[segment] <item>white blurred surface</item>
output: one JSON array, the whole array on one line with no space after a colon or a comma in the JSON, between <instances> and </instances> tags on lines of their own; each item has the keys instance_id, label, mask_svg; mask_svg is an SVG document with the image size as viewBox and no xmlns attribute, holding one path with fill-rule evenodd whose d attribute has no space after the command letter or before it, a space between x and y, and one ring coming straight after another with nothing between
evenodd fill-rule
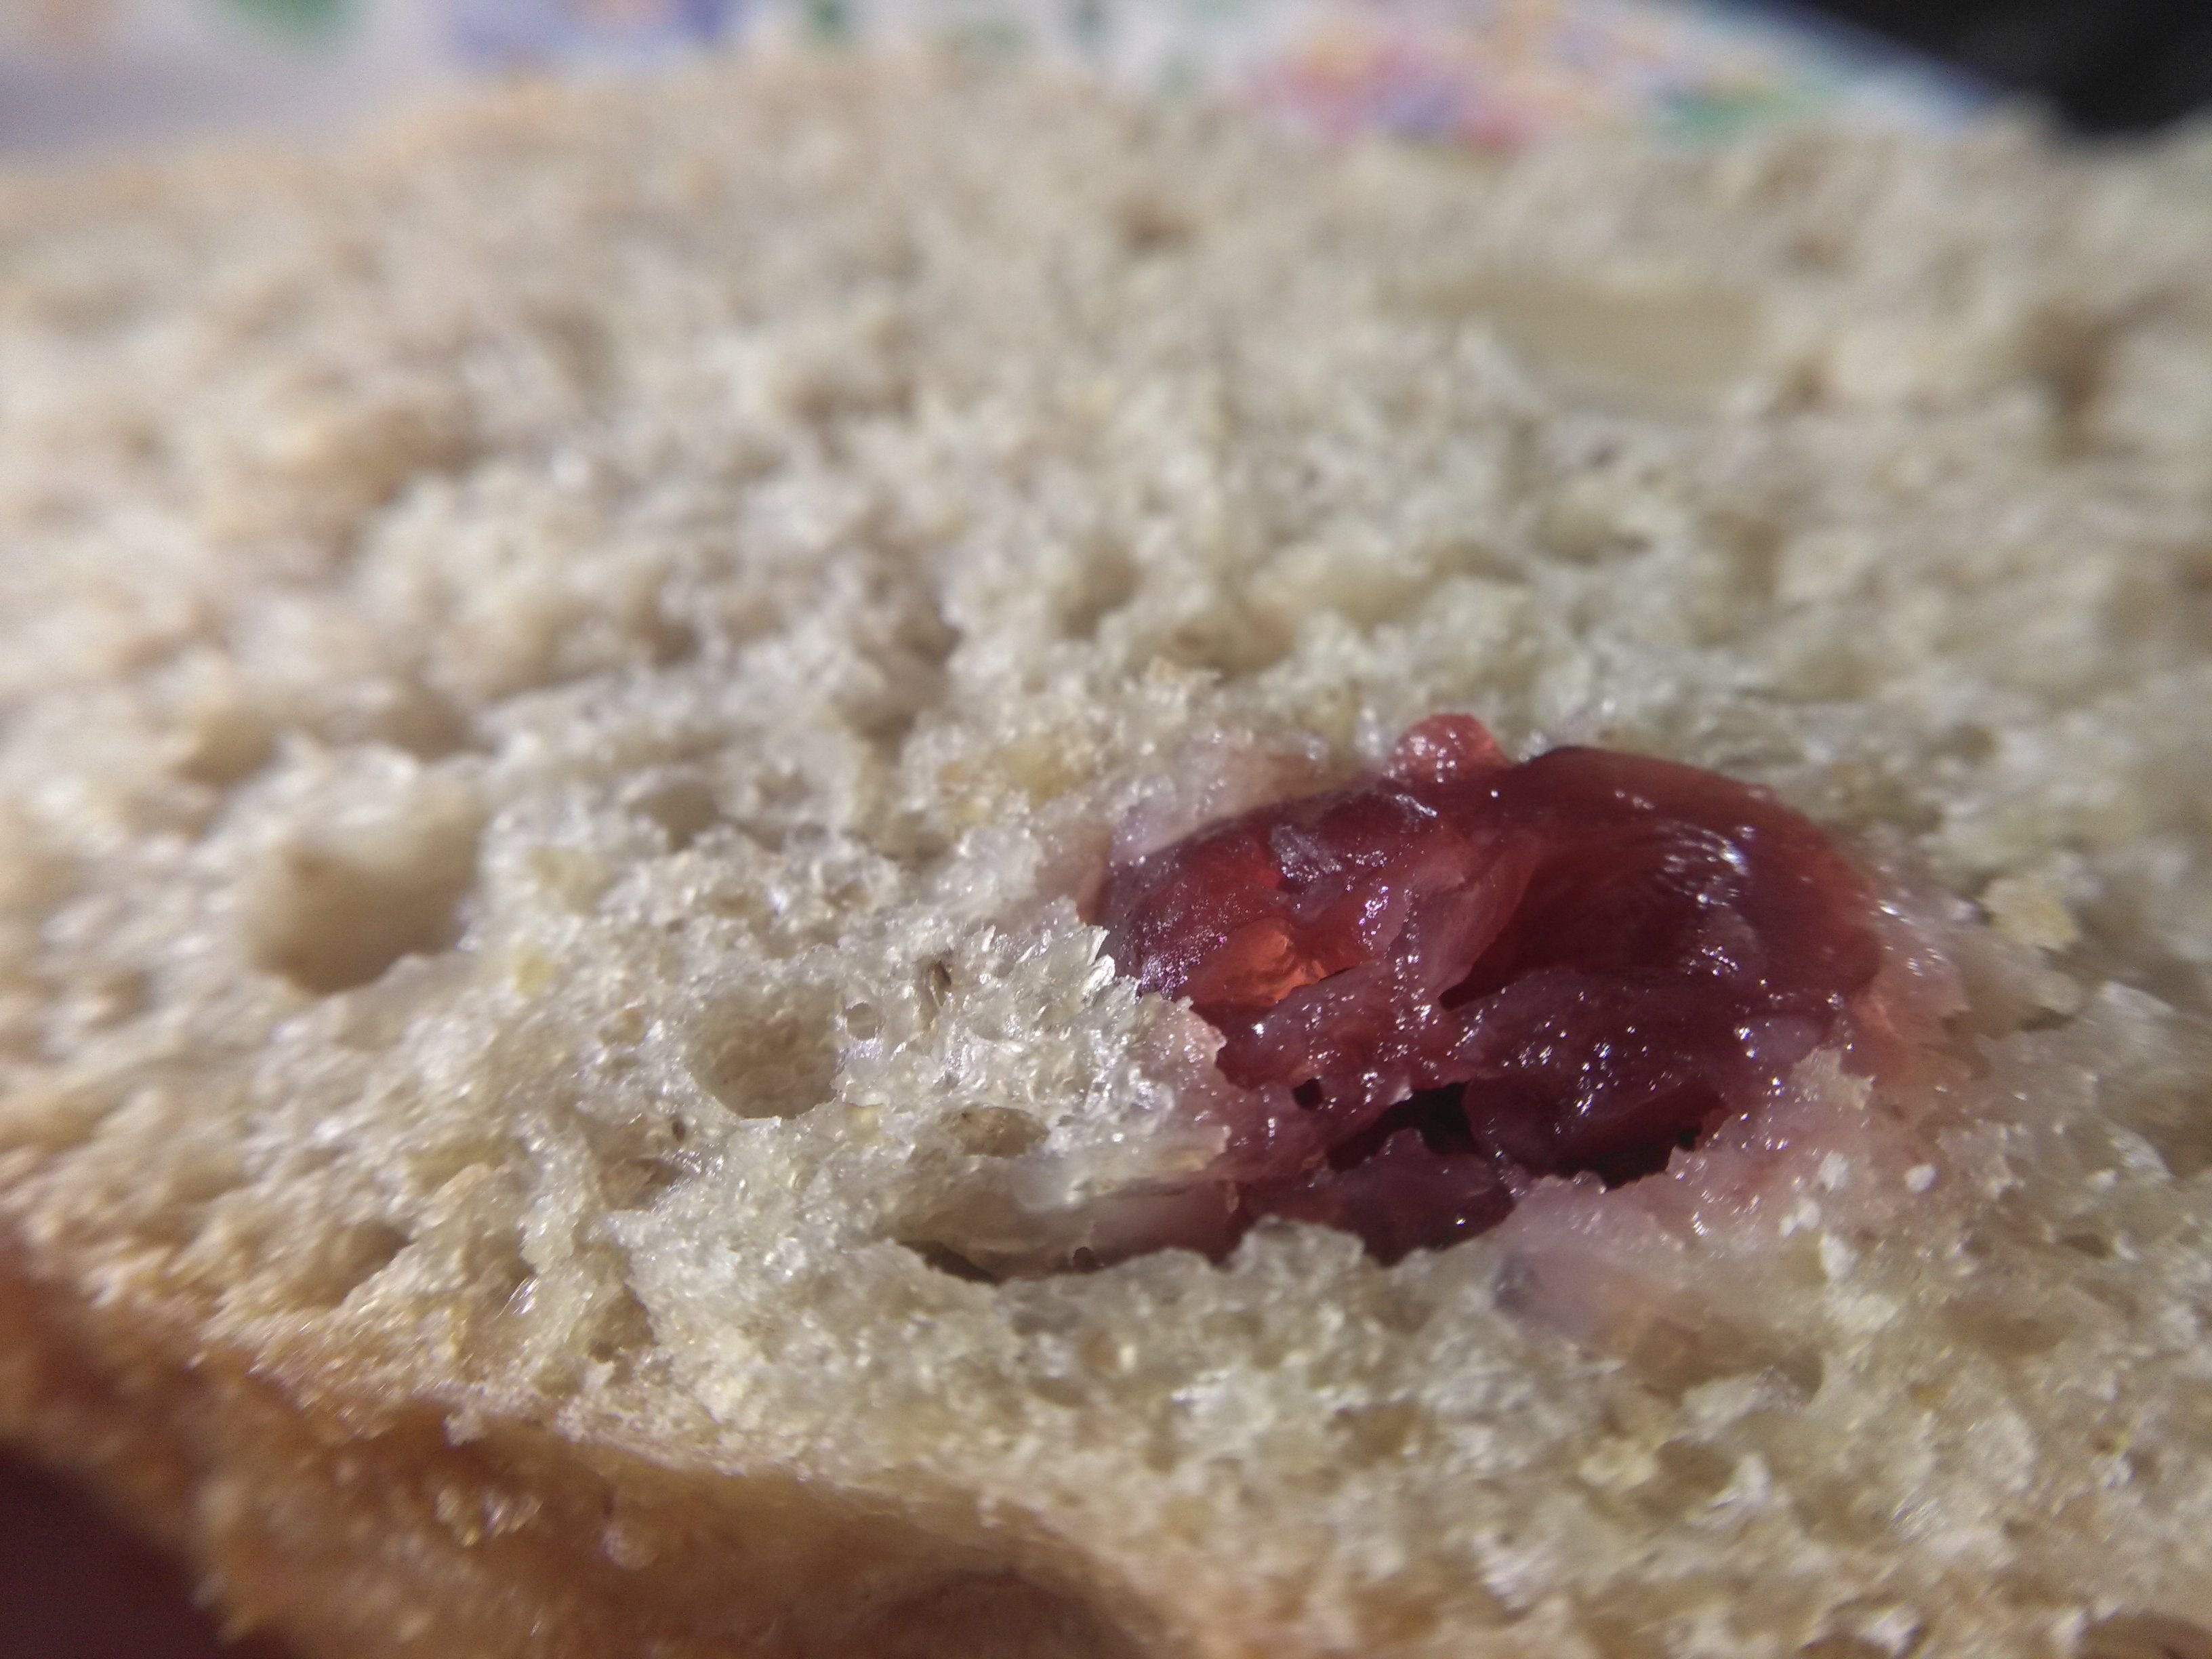
<instances>
[{"instance_id":1,"label":"white blurred surface","mask_svg":"<svg viewBox=\"0 0 2212 1659\"><path fill-rule=\"evenodd\" d=\"M189 131L326 130L362 114L397 94L451 76L441 38L445 9L434 0L386 0L337 6L231 0L0 0L0 149L24 155L144 143Z\"/></svg>"},{"instance_id":2,"label":"white blurred surface","mask_svg":"<svg viewBox=\"0 0 2212 1659\"><path fill-rule=\"evenodd\" d=\"M1050 56L1087 63L1121 82L1172 96L1203 90L1253 99L1331 131L1382 127L1421 137L1506 149L1552 131L1626 124L1693 138L1829 110L1916 125L1944 125L1974 103L1972 93L1917 62L1806 29L1753 3L1711 0L0 0L0 153L31 155L158 142L194 132L331 131L407 92L486 70L556 64L635 65L706 44L764 34L833 44L884 36L928 39L991 57Z\"/></svg>"}]
</instances>

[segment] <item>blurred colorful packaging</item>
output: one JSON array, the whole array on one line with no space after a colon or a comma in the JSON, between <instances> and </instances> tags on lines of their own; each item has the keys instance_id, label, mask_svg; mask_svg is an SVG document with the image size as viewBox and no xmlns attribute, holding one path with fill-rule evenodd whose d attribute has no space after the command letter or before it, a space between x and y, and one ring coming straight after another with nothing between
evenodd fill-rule
<instances>
[{"instance_id":1,"label":"blurred colorful packaging","mask_svg":"<svg viewBox=\"0 0 2212 1659\"><path fill-rule=\"evenodd\" d=\"M194 131L317 130L356 117L396 94L447 74L435 0L0 0L0 149L44 152L156 141Z\"/></svg>"},{"instance_id":2,"label":"blurred colorful packaging","mask_svg":"<svg viewBox=\"0 0 2212 1659\"><path fill-rule=\"evenodd\" d=\"M343 123L411 89L475 73L549 65L635 66L687 51L769 37L837 44L876 38L925 39L994 57L1042 56L1088 64L1126 83L1170 96L1218 93L1249 99L1322 131L1389 131L1491 147L1510 147L1553 131L1633 125L1692 138L1815 112L1923 126L1954 122L1978 101L1973 90L1925 65L1781 11L1709 0L0 0L0 149L27 152L155 140L198 130L316 130Z\"/></svg>"}]
</instances>

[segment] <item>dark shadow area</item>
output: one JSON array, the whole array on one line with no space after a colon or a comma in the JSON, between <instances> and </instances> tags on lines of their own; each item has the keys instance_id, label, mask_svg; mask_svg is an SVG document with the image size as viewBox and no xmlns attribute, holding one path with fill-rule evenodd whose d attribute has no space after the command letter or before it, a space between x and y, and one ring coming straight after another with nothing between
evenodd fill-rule
<instances>
[{"instance_id":1,"label":"dark shadow area","mask_svg":"<svg viewBox=\"0 0 2212 1659\"><path fill-rule=\"evenodd\" d=\"M2212 4L2204 0L1800 0L1782 9L1830 18L1944 60L2002 90L2038 95L2084 134L2141 131L2165 125L2212 105Z\"/></svg>"},{"instance_id":2,"label":"dark shadow area","mask_svg":"<svg viewBox=\"0 0 2212 1659\"><path fill-rule=\"evenodd\" d=\"M13 1456L0 1452L0 1659L283 1659L278 1650L264 1642L225 1645L211 1620L193 1606L186 1579L168 1559L68 1484Z\"/></svg>"}]
</instances>

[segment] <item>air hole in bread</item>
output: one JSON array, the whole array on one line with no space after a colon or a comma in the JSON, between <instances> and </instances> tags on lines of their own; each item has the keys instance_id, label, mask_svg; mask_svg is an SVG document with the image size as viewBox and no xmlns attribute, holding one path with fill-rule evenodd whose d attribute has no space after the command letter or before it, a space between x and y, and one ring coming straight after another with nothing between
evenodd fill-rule
<instances>
[{"instance_id":1,"label":"air hole in bread","mask_svg":"<svg viewBox=\"0 0 2212 1659\"><path fill-rule=\"evenodd\" d=\"M2176 1180L2190 1180L2212 1166L2212 1099L2204 1079L2212 1076L2212 1044L2197 1022L2172 1015L2143 998L2107 992L2107 998L2124 1001L2129 1011L2152 1029L2129 1036L2143 1043L2138 1053L2172 1057L2147 1064L2108 1064L2099 1083L2100 1097L2112 1118L2148 1142ZM2161 1042L2154 1048L2148 1041L2154 1030Z\"/></svg>"},{"instance_id":2,"label":"air hole in bread","mask_svg":"<svg viewBox=\"0 0 2212 1659\"><path fill-rule=\"evenodd\" d=\"M2125 1613L2106 1618L2089 1626L2076 1650L2077 1659L2212 1659L2212 1633L2193 1622L2160 1614Z\"/></svg>"},{"instance_id":3,"label":"air hole in bread","mask_svg":"<svg viewBox=\"0 0 2212 1659\"><path fill-rule=\"evenodd\" d=\"M1801 1659L1897 1659L1899 1649L1863 1638L1847 1635L1831 1635L1818 1638L1797 1650Z\"/></svg>"},{"instance_id":4,"label":"air hole in bread","mask_svg":"<svg viewBox=\"0 0 2212 1659\"><path fill-rule=\"evenodd\" d=\"M983 1574L955 1579L886 1609L860 1633L848 1650L884 1659L1139 1659L1143 1650L1129 1633L1075 1596L1010 1572Z\"/></svg>"},{"instance_id":5,"label":"air hole in bread","mask_svg":"<svg viewBox=\"0 0 2212 1659\"><path fill-rule=\"evenodd\" d=\"M1600 283L1562 271L1499 270L1433 283L1407 296L1420 308L1492 325L1513 350L1540 371L1579 389L1610 395L1635 407L1695 405L1707 402L1742 381L1758 365L1766 325L1755 295L1711 281L1658 277Z\"/></svg>"},{"instance_id":6,"label":"air hole in bread","mask_svg":"<svg viewBox=\"0 0 2212 1659\"><path fill-rule=\"evenodd\" d=\"M1124 198L1115 209L1115 228L1124 248L1133 256L1142 257L1170 252L1188 241L1195 228L1189 213L1168 198L1153 192L1137 192Z\"/></svg>"},{"instance_id":7,"label":"air hole in bread","mask_svg":"<svg viewBox=\"0 0 2212 1659\"><path fill-rule=\"evenodd\" d=\"M644 1209L684 1176L690 1166L679 1152L684 1136L678 1120L652 1113L610 1120L580 1111L570 1121L587 1147L599 1172L600 1194L610 1211ZM617 1048L607 1058L627 1060L634 1058L634 1051ZM624 1030L619 1013L607 1024Z\"/></svg>"},{"instance_id":8,"label":"air hole in bread","mask_svg":"<svg viewBox=\"0 0 2212 1659\"><path fill-rule=\"evenodd\" d=\"M1266 617L1267 631L1290 638L1305 618L1326 612L1342 617L1364 630L1401 617L1416 605L1433 602L1433 572L1396 551L1325 541L1306 541L1282 550L1261 568L1254 580L1254 609Z\"/></svg>"},{"instance_id":9,"label":"air hole in bread","mask_svg":"<svg viewBox=\"0 0 2212 1659\"><path fill-rule=\"evenodd\" d=\"M1999 736L1988 725L1974 722L1961 722L1933 736L1931 752L1945 760L1954 760L1969 766L1978 767L1988 763L1996 757L1999 745Z\"/></svg>"},{"instance_id":10,"label":"air hole in bread","mask_svg":"<svg viewBox=\"0 0 2212 1659\"><path fill-rule=\"evenodd\" d=\"M1912 1604L1878 1594L1852 1598L1828 1610L1820 1634L1796 1651L1802 1656L1815 1656L1819 1659L1909 1659L1922 1648L1929 1623Z\"/></svg>"},{"instance_id":11,"label":"air hole in bread","mask_svg":"<svg viewBox=\"0 0 2212 1659\"><path fill-rule=\"evenodd\" d=\"M213 423L211 431L195 434L198 518L204 532L230 543L299 537L337 550L349 546L376 514L421 478L461 471L479 452L465 388L453 366L426 363L396 366L373 384L323 368L271 376L256 389L253 418Z\"/></svg>"},{"instance_id":12,"label":"air hole in bread","mask_svg":"<svg viewBox=\"0 0 2212 1659\"><path fill-rule=\"evenodd\" d=\"M1047 1133L1046 1127L1032 1115L1017 1109L994 1106L970 1106L950 1114L943 1120L947 1134L962 1151L971 1155L1001 1158L1016 1157L1032 1149Z\"/></svg>"},{"instance_id":13,"label":"air hole in bread","mask_svg":"<svg viewBox=\"0 0 2212 1659\"><path fill-rule=\"evenodd\" d=\"M1762 1376L1774 1383L1778 1398L1800 1406L1818 1393L1826 1370L1818 1351L1789 1346L1767 1335L1723 1321L1708 1320L1693 1325L1662 1322L1647 1330L1626 1354L1632 1372L1662 1397L1679 1400L1703 1384L1735 1376Z\"/></svg>"},{"instance_id":14,"label":"air hole in bread","mask_svg":"<svg viewBox=\"0 0 2212 1659\"><path fill-rule=\"evenodd\" d=\"M661 828L672 853L684 850L719 818L718 799L711 785L703 779L678 775L650 785L636 793L630 801L631 810Z\"/></svg>"},{"instance_id":15,"label":"air hole in bread","mask_svg":"<svg viewBox=\"0 0 2212 1659\"><path fill-rule=\"evenodd\" d=\"M972 1261L951 1246L934 1240L919 1238L899 1240L902 1247L910 1251L927 1266L948 1276L973 1283L994 1284L1000 1282L1000 1275Z\"/></svg>"},{"instance_id":16,"label":"air hole in bread","mask_svg":"<svg viewBox=\"0 0 2212 1659\"><path fill-rule=\"evenodd\" d=\"M889 342L836 337L827 332L817 340L789 342L771 368L769 392L774 405L786 417L820 430L826 438L841 424L872 417L896 417L910 414L917 388L913 374L882 347Z\"/></svg>"},{"instance_id":17,"label":"air hole in bread","mask_svg":"<svg viewBox=\"0 0 2212 1659\"><path fill-rule=\"evenodd\" d=\"M607 1166L601 1181L608 1206L612 1210L644 1209L684 1176L685 1165L674 1159L655 1157L641 1157L625 1159Z\"/></svg>"},{"instance_id":18,"label":"air hole in bread","mask_svg":"<svg viewBox=\"0 0 2212 1659\"><path fill-rule=\"evenodd\" d=\"M918 974L918 987L931 1017L934 1018L951 993L954 981L951 964L940 957L927 961Z\"/></svg>"},{"instance_id":19,"label":"air hole in bread","mask_svg":"<svg viewBox=\"0 0 2212 1659\"><path fill-rule=\"evenodd\" d=\"M595 1364L619 1364L651 1347L653 1339L650 1318L643 1306L626 1287L617 1286L615 1298L597 1310L593 1331L583 1345L586 1356Z\"/></svg>"},{"instance_id":20,"label":"air hole in bread","mask_svg":"<svg viewBox=\"0 0 2212 1659\"><path fill-rule=\"evenodd\" d=\"M835 1036L841 1020L841 1000L833 987L796 980L783 985L760 985L724 995L702 1018L691 1045L690 1071L701 1087L735 1114L746 1118L791 1117L805 1112L830 1097L836 1065Z\"/></svg>"},{"instance_id":21,"label":"air hole in bread","mask_svg":"<svg viewBox=\"0 0 2212 1659\"><path fill-rule=\"evenodd\" d=\"M374 744L424 761L433 761L480 747L470 711L444 690L425 681L412 668L362 668L351 674L332 665L325 679L310 679L295 668L257 690L252 704L226 678L204 670L208 684L188 690L188 739L201 754L200 770L216 765L258 769L273 751L275 738L283 730L306 732L334 750ZM289 641L305 665L317 661L318 650L339 657L343 645L321 645L309 638ZM260 757L252 757L252 738L255 726L264 732ZM219 746L237 746L239 753L227 759ZM242 722L244 729L228 734L224 727Z\"/></svg>"},{"instance_id":22,"label":"air hole in bread","mask_svg":"<svg viewBox=\"0 0 2212 1659\"><path fill-rule=\"evenodd\" d=\"M1341 1437L1340 1455L1349 1467L1364 1468L1399 1459L1417 1444L1428 1425L1428 1413L1417 1401L1389 1401L1375 1405L1345 1408L1337 1414L1336 1424Z\"/></svg>"},{"instance_id":23,"label":"air hole in bread","mask_svg":"<svg viewBox=\"0 0 2212 1659\"><path fill-rule=\"evenodd\" d=\"M26 1081L14 1084L0 1095L0 1154L24 1148L48 1153L81 1145L95 1133L104 1118L119 1104L112 1085L96 1086L80 1082L70 1085ZM0 1034L0 1052L11 1059L31 1060L36 1050L34 1041L9 1041L6 1034Z\"/></svg>"},{"instance_id":24,"label":"air hole in bread","mask_svg":"<svg viewBox=\"0 0 2212 1659\"><path fill-rule=\"evenodd\" d=\"M360 718L362 730L329 732L343 740L383 741L422 760L434 760L469 749L475 740L468 715L459 704L439 690L410 679L396 679L375 686Z\"/></svg>"},{"instance_id":25,"label":"air hole in bread","mask_svg":"<svg viewBox=\"0 0 2212 1659\"><path fill-rule=\"evenodd\" d=\"M1619 1358L1637 1383L1662 1399L1679 1401L1694 1389L1729 1377L1765 1378L1778 1398L1800 1404L1817 1395L1826 1370L1818 1351L1791 1345L1773 1334L1717 1315L1702 1302L1624 1273L1603 1274L1593 1261L1565 1253L1542 1259L1521 1255L1509 1255L1500 1267L1495 1294L1500 1309L1556 1330L1583 1346Z\"/></svg>"},{"instance_id":26,"label":"air hole in bread","mask_svg":"<svg viewBox=\"0 0 2212 1659\"><path fill-rule=\"evenodd\" d=\"M257 709L236 696L204 696L188 706L173 738L175 771L189 781L216 788L229 787L256 772L274 753L276 735L272 724Z\"/></svg>"},{"instance_id":27,"label":"air hole in bread","mask_svg":"<svg viewBox=\"0 0 2212 1659\"><path fill-rule=\"evenodd\" d=\"M1259 672L1282 660L1295 642L1291 628L1283 617L1224 602L1182 622L1161 645L1158 654L1175 666L1210 671L1231 678Z\"/></svg>"},{"instance_id":28,"label":"air hole in bread","mask_svg":"<svg viewBox=\"0 0 2212 1659\"><path fill-rule=\"evenodd\" d=\"M1660 1519L1670 1519L1709 1504L1735 1477L1735 1462L1725 1455L1692 1441L1674 1440L1662 1443L1656 1451L1654 1476L1635 1490L1637 1505Z\"/></svg>"},{"instance_id":29,"label":"air hole in bread","mask_svg":"<svg viewBox=\"0 0 2212 1659\"><path fill-rule=\"evenodd\" d=\"M915 668L891 684L842 699L838 710L850 730L888 757L896 757L922 716L943 699L937 668Z\"/></svg>"},{"instance_id":30,"label":"air hole in bread","mask_svg":"<svg viewBox=\"0 0 2212 1659\"><path fill-rule=\"evenodd\" d=\"M38 833L27 818L5 803L0 803L0 917L40 921L75 890L77 884L72 866Z\"/></svg>"},{"instance_id":31,"label":"air hole in bread","mask_svg":"<svg viewBox=\"0 0 2212 1659\"><path fill-rule=\"evenodd\" d=\"M1078 572L1073 592L1063 603L1059 617L1064 636L1073 640L1094 639L1105 619L1127 605L1137 592L1141 576L1137 564L1124 549L1110 542L1100 541L1082 550L1077 557Z\"/></svg>"},{"instance_id":32,"label":"air hole in bread","mask_svg":"<svg viewBox=\"0 0 2212 1659\"><path fill-rule=\"evenodd\" d=\"M657 609L645 619L642 629L652 664L657 668L674 667L696 658L703 647L703 637L699 629L686 620L670 617Z\"/></svg>"},{"instance_id":33,"label":"air hole in bread","mask_svg":"<svg viewBox=\"0 0 2212 1659\"><path fill-rule=\"evenodd\" d=\"M1952 1327L1966 1342L2002 1361L2022 1360L2048 1352L2065 1337L2065 1323L2048 1313L1990 1300L1970 1297L1956 1300L1951 1306Z\"/></svg>"},{"instance_id":34,"label":"air hole in bread","mask_svg":"<svg viewBox=\"0 0 2212 1659\"><path fill-rule=\"evenodd\" d=\"M1662 1636L1652 1630L1653 1616L1649 1611L1635 1616L1605 1607L1583 1611L1577 1616L1577 1631L1587 1639L1596 1659L1671 1659L1670 1652Z\"/></svg>"},{"instance_id":35,"label":"air hole in bread","mask_svg":"<svg viewBox=\"0 0 2212 1659\"><path fill-rule=\"evenodd\" d=\"M477 861L477 823L455 812L432 812L419 821L387 824L375 830L325 841L305 838L280 846L246 899L245 923L249 954L256 965L314 994L330 994L374 981L404 956L438 952L453 944L459 931L459 906L473 882Z\"/></svg>"},{"instance_id":36,"label":"air hole in bread","mask_svg":"<svg viewBox=\"0 0 2212 1659\"><path fill-rule=\"evenodd\" d=\"M333 1309L391 1264L409 1242L407 1235L388 1224L373 1221L331 1231L319 1242L311 1256L302 1261L285 1256L283 1263L289 1273L289 1288L303 1308Z\"/></svg>"}]
</instances>

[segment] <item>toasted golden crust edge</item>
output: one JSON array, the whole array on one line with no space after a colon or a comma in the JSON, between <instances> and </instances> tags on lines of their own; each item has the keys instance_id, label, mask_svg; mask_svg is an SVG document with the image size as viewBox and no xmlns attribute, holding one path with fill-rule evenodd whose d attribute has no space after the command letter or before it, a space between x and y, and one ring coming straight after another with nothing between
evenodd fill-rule
<instances>
[{"instance_id":1,"label":"toasted golden crust edge","mask_svg":"<svg viewBox=\"0 0 2212 1659\"><path fill-rule=\"evenodd\" d=\"M84 1480L124 1520L185 1559L229 1633L270 1632L322 1659L562 1659L647 1651L667 1659L836 1659L864 1654L890 1659L1158 1659L1239 1651L1237 1642L1177 1640L1152 1610L1093 1578L1063 1549L1013 1523L983 1526L951 1504L926 1517L790 1475L670 1468L606 1441L574 1439L512 1419L457 1443L436 1407L349 1389L338 1356L311 1390L297 1390L231 1349L196 1342L178 1311L99 1298L34 1271L21 1240L0 1231L0 1438Z\"/></svg>"}]
</instances>

